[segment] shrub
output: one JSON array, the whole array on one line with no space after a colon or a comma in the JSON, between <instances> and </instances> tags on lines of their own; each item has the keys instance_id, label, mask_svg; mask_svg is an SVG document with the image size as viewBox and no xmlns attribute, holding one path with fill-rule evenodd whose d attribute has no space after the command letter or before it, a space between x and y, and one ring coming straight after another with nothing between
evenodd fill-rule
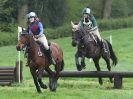
<instances>
[{"instance_id":1,"label":"shrub","mask_svg":"<svg viewBox=\"0 0 133 99\"><path fill-rule=\"evenodd\" d=\"M133 27L133 17L130 17L126 18L122 18L110 19L106 19L98 20L98 25L100 30L106 30L117 29L122 28Z\"/></svg>"},{"instance_id":2,"label":"shrub","mask_svg":"<svg viewBox=\"0 0 133 99\"><path fill-rule=\"evenodd\" d=\"M98 24L99 28L101 31L106 30L117 29L122 28L133 27L133 17L127 17L129 18L124 18L110 19L106 19L98 20ZM71 30L71 25L70 23L68 24L64 24L63 26L56 28L50 29L52 28L47 28L45 32L47 38L50 39L56 39L58 38L71 36L72 31ZM16 27L12 26L12 28L14 32L1 32L0 41L0 46L15 44L16 44L17 40L17 31L16 29L17 25Z\"/></svg>"}]
</instances>

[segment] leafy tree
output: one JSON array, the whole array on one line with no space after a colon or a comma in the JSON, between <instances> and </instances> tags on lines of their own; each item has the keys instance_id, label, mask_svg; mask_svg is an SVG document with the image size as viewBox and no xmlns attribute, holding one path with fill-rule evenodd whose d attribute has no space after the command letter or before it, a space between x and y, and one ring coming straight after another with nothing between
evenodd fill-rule
<instances>
[{"instance_id":1,"label":"leafy tree","mask_svg":"<svg viewBox=\"0 0 133 99\"><path fill-rule=\"evenodd\" d=\"M127 1L125 0L113 0L112 6L111 17L124 17L128 16L128 8Z\"/></svg>"},{"instance_id":2,"label":"leafy tree","mask_svg":"<svg viewBox=\"0 0 133 99\"><path fill-rule=\"evenodd\" d=\"M66 8L66 4L65 0L35 0L29 4L29 12L31 11L35 11L45 25L46 24L48 25L46 26L55 27L63 24L64 20L65 12Z\"/></svg>"},{"instance_id":3,"label":"leafy tree","mask_svg":"<svg viewBox=\"0 0 133 99\"><path fill-rule=\"evenodd\" d=\"M112 1L113 0L102 0L103 4L102 14L102 18L109 18L111 13Z\"/></svg>"},{"instance_id":4,"label":"leafy tree","mask_svg":"<svg viewBox=\"0 0 133 99\"><path fill-rule=\"evenodd\" d=\"M0 14L1 18L0 16L0 22L14 22L16 17L16 15L14 15L14 11L15 11L13 7L14 5L15 7L15 3L13 2L10 1L12 0L0 0ZM13 17L12 18L12 16L13 16Z\"/></svg>"}]
</instances>

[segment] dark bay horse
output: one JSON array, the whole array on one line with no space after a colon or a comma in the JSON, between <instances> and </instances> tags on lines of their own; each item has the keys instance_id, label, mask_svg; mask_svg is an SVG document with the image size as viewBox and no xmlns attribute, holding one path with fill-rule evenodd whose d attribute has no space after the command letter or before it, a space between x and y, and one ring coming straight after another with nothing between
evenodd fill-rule
<instances>
[{"instance_id":1,"label":"dark bay horse","mask_svg":"<svg viewBox=\"0 0 133 99\"><path fill-rule=\"evenodd\" d=\"M22 33L20 36L20 39L16 45L16 49L19 51L20 51L25 47L27 46L28 48L28 58L30 58L30 62L29 65L30 71L34 80L34 83L38 92L40 93L41 92L41 88L45 89L47 88L46 83L45 85L42 81L42 78L44 70L49 74L49 87L51 91L56 91L57 86L57 82L59 75L60 71L62 71L64 67L63 53L62 50L59 45L55 43L51 43L50 47L51 47L54 59L55 59L56 63L55 68L55 72L50 69L50 66L51 64L46 52L43 53L41 50L40 46L33 38L33 36L23 32ZM38 54L41 53L42 53L42 55Z\"/></svg>"},{"instance_id":2,"label":"dark bay horse","mask_svg":"<svg viewBox=\"0 0 133 99\"><path fill-rule=\"evenodd\" d=\"M83 30L80 26L74 24L74 23L70 23L72 24L72 46L77 46L77 51L75 55L76 64L77 68L77 70L81 71L84 67L85 69L85 57L90 58L92 58L94 62L95 66L97 70L97 71L101 71L99 63L100 58L102 57L105 61L107 65L107 69L110 71L111 71L111 67L110 60L111 59L113 63L111 64L116 65L117 63L117 58L113 50L112 46L107 40L103 40L103 44L105 45L106 51L106 53L102 48L102 47L101 43L98 38L97 36L92 33L89 33ZM102 84L103 84L102 78L100 76L99 78L99 83ZM112 82L112 78L110 78L110 82ZM81 58L81 62L80 63L79 58Z\"/></svg>"}]
</instances>

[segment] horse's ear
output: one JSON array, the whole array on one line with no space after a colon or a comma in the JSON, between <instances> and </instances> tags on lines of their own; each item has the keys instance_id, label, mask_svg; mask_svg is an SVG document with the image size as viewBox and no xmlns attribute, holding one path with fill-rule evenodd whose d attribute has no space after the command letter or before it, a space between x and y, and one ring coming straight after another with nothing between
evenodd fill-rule
<instances>
[{"instance_id":1,"label":"horse's ear","mask_svg":"<svg viewBox=\"0 0 133 99\"><path fill-rule=\"evenodd\" d=\"M22 27L22 31L25 31L26 29Z\"/></svg>"},{"instance_id":2,"label":"horse's ear","mask_svg":"<svg viewBox=\"0 0 133 99\"><path fill-rule=\"evenodd\" d=\"M71 24L73 28L75 25L71 20Z\"/></svg>"},{"instance_id":3,"label":"horse's ear","mask_svg":"<svg viewBox=\"0 0 133 99\"><path fill-rule=\"evenodd\" d=\"M81 22L79 22L78 25L79 28L81 26Z\"/></svg>"},{"instance_id":4,"label":"horse's ear","mask_svg":"<svg viewBox=\"0 0 133 99\"><path fill-rule=\"evenodd\" d=\"M18 26L18 33L22 33L23 29L22 31L22 27Z\"/></svg>"}]
</instances>

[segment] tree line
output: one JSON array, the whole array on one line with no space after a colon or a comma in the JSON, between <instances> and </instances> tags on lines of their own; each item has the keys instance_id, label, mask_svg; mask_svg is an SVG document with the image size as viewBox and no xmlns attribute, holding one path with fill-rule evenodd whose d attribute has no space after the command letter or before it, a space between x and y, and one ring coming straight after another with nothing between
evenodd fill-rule
<instances>
[{"instance_id":1,"label":"tree line","mask_svg":"<svg viewBox=\"0 0 133 99\"><path fill-rule=\"evenodd\" d=\"M66 5L65 0L0 0L0 22L8 22L6 23L13 22L17 22L18 20L18 23L23 25L24 23L25 25L24 21L21 20L24 19L25 19L26 14L30 12L30 11L34 11L38 15L42 22L47 24L51 27L53 27L61 25L63 23L63 19L65 14Z\"/></svg>"},{"instance_id":2,"label":"tree line","mask_svg":"<svg viewBox=\"0 0 133 99\"><path fill-rule=\"evenodd\" d=\"M73 1L69 0L0 0L0 22L3 23L17 23L25 26L26 25L24 20L27 13L31 11L35 11L43 23L46 24L47 27L53 27L51 28L57 27L63 25L63 24L67 15L70 9L69 8L68 2L78 2L80 1L83 6L84 4L84 8L87 4L88 5L93 9L93 13L94 13L96 17L101 18L120 17L124 16L132 15L133 11L132 8L133 8L132 4L132 0L77 0ZM76 9L80 8L80 6L75 7L73 6ZM74 10L73 13L74 14L75 14ZM79 15L76 16L79 17ZM67 16L70 17L72 16ZM1 24L0 26L1 28Z\"/></svg>"}]
</instances>

